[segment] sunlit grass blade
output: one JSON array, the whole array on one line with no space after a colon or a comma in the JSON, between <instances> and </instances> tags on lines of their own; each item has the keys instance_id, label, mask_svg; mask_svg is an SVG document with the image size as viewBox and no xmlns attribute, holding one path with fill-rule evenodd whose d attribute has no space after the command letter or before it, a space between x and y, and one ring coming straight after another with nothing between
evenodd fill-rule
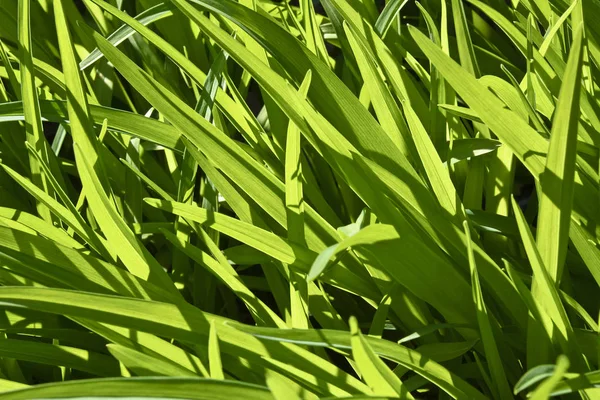
<instances>
[{"instance_id":1,"label":"sunlit grass blade","mask_svg":"<svg viewBox=\"0 0 600 400\"><path fill-rule=\"evenodd\" d=\"M301 141L302 135L298 127L291 120L288 127L286 143L285 174L286 196L286 203L288 231L288 239L299 244L305 243L304 226L304 210L303 177L301 159ZM310 86L312 74L309 70L299 90L305 95Z\"/></svg>"},{"instance_id":2,"label":"sunlit grass blade","mask_svg":"<svg viewBox=\"0 0 600 400\"><path fill-rule=\"evenodd\" d=\"M217 400L229 400L233 398L243 397L249 400L274 400L267 388L251 384L227 381L204 380L199 378L165 377L141 377L137 378L117 378L101 380L84 380L55 383L0 393L0 400L22 400L34 398L74 398L87 396L91 393L106 398L120 398L127 396L141 398L155 398L159 396L163 398L184 398L198 400L212 399Z\"/></svg>"},{"instance_id":3,"label":"sunlit grass blade","mask_svg":"<svg viewBox=\"0 0 600 400\"><path fill-rule=\"evenodd\" d=\"M533 271L534 278L537 283L538 296L534 298L539 305L539 309L545 311L552 321L553 326L545 326L547 336L555 345L571 356L572 363L578 367L583 368L584 362L580 351L570 322L558 293L555 281L551 277L549 272L545 266L523 214L513 197L512 204L522 240ZM541 342L536 342L540 338L532 337L532 345L537 346Z\"/></svg>"},{"instance_id":4,"label":"sunlit grass blade","mask_svg":"<svg viewBox=\"0 0 600 400\"><path fill-rule=\"evenodd\" d=\"M101 376L121 376L121 370L117 361L113 358L103 354L86 351L76 348L23 340L11 339L2 339L0 342L0 354L4 357L8 357L33 362L54 365L59 365L77 369Z\"/></svg>"},{"instance_id":5,"label":"sunlit grass blade","mask_svg":"<svg viewBox=\"0 0 600 400\"><path fill-rule=\"evenodd\" d=\"M15 226L9 226L7 221L12 221L17 224L30 229L31 231L43 236L56 242L69 247L83 251L87 250L85 246L70 236L61 228L53 226L35 215L24 212L20 210L2 207L0 210L0 224L13 228Z\"/></svg>"},{"instance_id":6,"label":"sunlit grass blade","mask_svg":"<svg viewBox=\"0 0 600 400\"><path fill-rule=\"evenodd\" d=\"M404 388L400 380L373 351L369 344L363 337L358 327L357 320L354 318L350 319L352 354L363 379L372 388L374 395L389 396L401 396L408 399L413 399L412 395Z\"/></svg>"},{"instance_id":7,"label":"sunlit grass blade","mask_svg":"<svg viewBox=\"0 0 600 400\"><path fill-rule=\"evenodd\" d=\"M159 286L171 292L176 293L172 282L162 267L137 239L114 208L103 189L99 180L80 149L76 146L76 153L80 159L78 166L82 182L88 190L87 198L95 214L96 220L100 223L108 237L111 248L119 257L133 274Z\"/></svg>"},{"instance_id":8,"label":"sunlit grass blade","mask_svg":"<svg viewBox=\"0 0 600 400\"><path fill-rule=\"evenodd\" d=\"M569 360L564 356L560 356L557 360L556 366L554 371L551 376L544 380L538 387L531 395L530 398L533 400L540 400L547 399L550 395L554 388L560 381L569 368Z\"/></svg>"},{"instance_id":9,"label":"sunlit grass blade","mask_svg":"<svg viewBox=\"0 0 600 400\"><path fill-rule=\"evenodd\" d=\"M281 371L309 387L313 387L316 382L313 372L318 371L317 376L326 377L330 384L325 393L340 394L352 392L364 392L366 386L356 379L317 356L297 346L269 341L263 342L232 327L228 319L203 312L188 304L171 304L82 292L41 288L25 288L5 287L0 290L0 298L9 304L25 306L42 311L92 319L133 329L139 329L159 335L171 337L190 343L207 340L211 320L218 323L219 338L223 343L223 352L241 357L250 358L261 365ZM289 370L289 365L292 361L295 366L294 370ZM279 362L280 366L276 363L270 362L266 358Z\"/></svg>"},{"instance_id":10,"label":"sunlit grass blade","mask_svg":"<svg viewBox=\"0 0 600 400\"><path fill-rule=\"evenodd\" d=\"M356 60L364 82L363 89L369 93L372 104L380 124L391 140L405 156L409 158L414 157L410 150L410 145L408 128L398 106L381 77L378 66L373 61L373 56L369 51L365 39L361 37L347 22L344 22L343 27Z\"/></svg>"},{"instance_id":11,"label":"sunlit grass blade","mask_svg":"<svg viewBox=\"0 0 600 400\"><path fill-rule=\"evenodd\" d=\"M306 397L300 397L300 394L297 389L293 383L282 376L273 372L269 371L266 378L266 383L270 390L275 400L300 400L307 397L305 393L301 394Z\"/></svg>"},{"instance_id":12,"label":"sunlit grass blade","mask_svg":"<svg viewBox=\"0 0 600 400\"><path fill-rule=\"evenodd\" d=\"M480 70L475 57L472 41L466 18L466 15L463 2L456 0L452 0L451 5L453 20L454 22L458 48L461 64L466 70L476 77L480 77Z\"/></svg>"},{"instance_id":13,"label":"sunlit grass blade","mask_svg":"<svg viewBox=\"0 0 600 400\"><path fill-rule=\"evenodd\" d=\"M390 0L386 5L379 16L374 26L375 29L378 34L383 37L392 24L404 5L409 1L407 0Z\"/></svg>"},{"instance_id":14,"label":"sunlit grass blade","mask_svg":"<svg viewBox=\"0 0 600 400\"><path fill-rule=\"evenodd\" d=\"M0 58L4 65L6 72L8 76L8 80L16 98L15 100L20 100L22 95L21 94L20 83L17 78L16 73L12 66L4 44L0 41ZM21 82L27 82L23 80L23 76L21 76ZM20 68L28 68L25 65ZM8 98L7 94L4 96Z\"/></svg>"},{"instance_id":15,"label":"sunlit grass blade","mask_svg":"<svg viewBox=\"0 0 600 400\"><path fill-rule=\"evenodd\" d=\"M434 383L450 395L459 398L485 399L486 397L460 378L426 356L421 355L416 351L389 341L370 337L364 337L377 355L387 360L396 362L409 369L414 371L426 379ZM328 347L345 351L351 351L351 334L347 332L330 330L277 330L265 328L258 328L238 325L238 328L255 336L267 340L280 341L305 345Z\"/></svg>"},{"instance_id":16,"label":"sunlit grass blade","mask_svg":"<svg viewBox=\"0 0 600 400\"><path fill-rule=\"evenodd\" d=\"M546 153L547 145L543 138L536 133L528 124L512 112L504 108L504 104L490 92L465 70L448 57L421 33L414 28L409 28L411 34L421 49L435 65L448 82L463 99L479 116L482 120L499 138L504 144L512 149L516 156L520 158L536 178L543 172L545 161L542 155ZM525 133L517 135L516 130Z\"/></svg>"},{"instance_id":17,"label":"sunlit grass blade","mask_svg":"<svg viewBox=\"0 0 600 400\"><path fill-rule=\"evenodd\" d=\"M197 376L190 371L162 360L123 346L115 344L109 344L107 347L108 351L128 369L133 372L138 376Z\"/></svg>"},{"instance_id":18,"label":"sunlit grass blade","mask_svg":"<svg viewBox=\"0 0 600 400\"><path fill-rule=\"evenodd\" d=\"M31 12L31 0L20 0L18 3L19 13L19 40L21 44L20 52L21 96L23 103L27 141L39 152L44 160L48 160L49 154L49 146L45 138L41 119L39 103L37 91L34 80L34 74L32 50L32 36L30 16ZM53 192L47 183L35 157L30 154L29 159L31 176L33 183L51 196ZM37 208L41 216L49 222L53 222L53 218L49 210L45 205L39 204Z\"/></svg>"},{"instance_id":19,"label":"sunlit grass blade","mask_svg":"<svg viewBox=\"0 0 600 400\"><path fill-rule=\"evenodd\" d=\"M110 324L102 323L92 320L84 318L73 318L74 321L87 328L92 332L121 347L135 350L136 353L131 353L133 358L137 358L137 354L141 354L149 356L151 361L157 360L161 367L167 368L171 371L175 368L184 369L175 374L181 376L190 376L190 373L194 376L210 377L207 369L199 358L190 352L152 334L145 332L136 330L133 336L130 329Z\"/></svg>"},{"instance_id":20,"label":"sunlit grass blade","mask_svg":"<svg viewBox=\"0 0 600 400\"><path fill-rule=\"evenodd\" d=\"M410 128L414 142L418 152L426 174L440 204L448 213L456 218L458 224L464 217L464 210L453 183L451 180L448 169L443 165L435 147L434 146L424 127L413 110L408 103L403 102L404 112Z\"/></svg>"},{"instance_id":21,"label":"sunlit grass blade","mask_svg":"<svg viewBox=\"0 0 600 400\"><path fill-rule=\"evenodd\" d=\"M179 137L180 135L174 127L159 121L134 113L111 108L94 105L90 105L90 116L93 120L94 126L101 126L104 120L107 120L109 129L137 137L179 152L183 151L183 146ZM53 122L68 122L68 113L66 109L66 102L58 100L41 100L40 105L41 111L43 118ZM23 106L21 102L12 102L10 103L0 103L0 121L19 121L23 120Z\"/></svg>"},{"instance_id":22,"label":"sunlit grass blade","mask_svg":"<svg viewBox=\"0 0 600 400\"><path fill-rule=\"evenodd\" d=\"M477 268L473 254L469 223L465 220L462 224L468 239L469 261L471 273L471 280L473 300L476 306L477 319L481 338L486 354L491 377L494 384L492 391L499 399L511 399L511 394L499 349L490 317L483 296L479 280Z\"/></svg>"},{"instance_id":23,"label":"sunlit grass blade","mask_svg":"<svg viewBox=\"0 0 600 400\"><path fill-rule=\"evenodd\" d=\"M285 326L278 316L244 285L237 273L225 259L224 262L218 261L200 249L186 242L169 232L163 229L162 233L173 245L193 260L200 266L205 268L218 279L222 281L227 286L239 296L240 300L246 303L251 313L257 317L257 321L267 325Z\"/></svg>"},{"instance_id":24,"label":"sunlit grass blade","mask_svg":"<svg viewBox=\"0 0 600 400\"><path fill-rule=\"evenodd\" d=\"M56 7L55 14L64 71L67 77L66 82L67 89L70 94L68 98L67 106L75 148L77 165L86 193L96 220L100 225L108 240L108 244L130 270L133 274L157 283L167 290L174 292L174 286L162 267L138 241L117 212L106 192L109 186L105 168L97 150L97 140L89 116L89 112L79 70L76 61L70 34L67 26L63 9L60 0Z\"/></svg>"},{"instance_id":25,"label":"sunlit grass blade","mask_svg":"<svg viewBox=\"0 0 600 400\"><path fill-rule=\"evenodd\" d=\"M542 260L552 279L558 283L561 279L567 248L575 182L575 169L577 137L577 129L580 113L579 102L581 86L581 69L583 41L583 28L579 27L576 31L564 76L559 97L554 116L548 153L545 169L540 178L541 189L537 233L537 242Z\"/></svg>"},{"instance_id":26,"label":"sunlit grass blade","mask_svg":"<svg viewBox=\"0 0 600 400\"><path fill-rule=\"evenodd\" d=\"M304 247L294 244L278 237L274 234L249 224L230 217L226 215L208 211L200 207L174 202L167 202L154 199L145 199L146 203L158 208L168 211L185 218L202 224L209 221L212 228L218 230L266 253L287 264L303 265L312 259L312 252Z\"/></svg>"},{"instance_id":27,"label":"sunlit grass blade","mask_svg":"<svg viewBox=\"0 0 600 400\"><path fill-rule=\"evenodd\" d=\"M288 237L290 241L302 244L307 243L305 238L303 181L304 179L302 165L302 135L299 129L293 122L289 121L286 141L285 166L286 204ZM291 324L293 328L309 328L308 294L307 285L301 274L290 268L290 302ZM305 96L310 86L312 74L309 70L300 87L300 92ZM305 9L306 14L312 11ZM305 8L309 6L305 2Z\"/></svg>"},{"instance_id":28,"label":"sunlit grass blade","mask_svg":"<svg viewBox=\"0 0 600 400\"><path fill-rule=\"evenodd\" d=\"M281 262L298 267L304 272L308 272L309 268L316 254L307 248L286 240L272 233L260 228L219 213L210 213L199 207L173 202L167 202L154 199L145 199L146 203L158 208L184 217L202 224L209 222L212 229L218 230L222 233L249 245ZM362 284L360 278L346 269L333 269L328 277L334 282L342 280L344 287L361 292L369 293L372 289Z\"/></svg>"},{"instance_id":29,"label":"sunlit grass blade","mask_svg":"<svg viewBox=\"0 0 600 400\"><path fill-rule=\"evenodd\" d=\"M134 18L141 24L146 26L159 20L167 18L172 15L172 7L164 3L160 3L143 11ZM136 31L127 25L122 25L106 38L116 47L134 34ZM103 54L98 49L94 49L86 58L79 63L79 68L83 70L89 67L102 58Z\"/></svg>"},{"instance_id":30,"label":"sunlit grass blade","mask_svg":"<svg viewBox=\"0 0 600 400\"><path fill-rule=\"evenodd\" d=\"M209 335L208 350L209 365L210 371L210 375L212 379L224 379L219 345L217 332L217 328L215 324L211 323Z\"/></svg>"}]
</instances>

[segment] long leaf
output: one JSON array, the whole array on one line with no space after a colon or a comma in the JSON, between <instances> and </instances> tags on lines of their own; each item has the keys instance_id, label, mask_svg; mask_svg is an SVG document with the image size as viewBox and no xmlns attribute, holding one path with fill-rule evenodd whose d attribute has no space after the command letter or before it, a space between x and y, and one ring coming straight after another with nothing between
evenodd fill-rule
<instances>
[{"instance_id":1,"label":"long leaf","mask_svg":"<svg viewBox=\"0 0 600 400\"><path fill-rule=\"evenodd\" d=\"M96 380L85 380L65 382L37 386L0 393L0 400L16 400L38 398L48 398L63 399L89 396L91 392L96 396L107 398L138 397L142 396L150 399L155 398L185 398L197 400L227 400L232 398L241 397L251 400L272 400L273 398L267 388L255 385L236 382L208 380L189 378L165 378L155 377L147 378L142 377L138 378Z\"/></svg>"},{"instance_id":2,"label":"long leaf","mask_svg":"<svg viewBox=\"0 0 600 400\"><path fill-rule=\"evenodd\" d=\"M578 120L580 111L579 104L581 85L583 28L579 27L576 31L562 85L554 117L548 154L545 169L540 179L541 188L537 236L538 247L544 264L555 282L560 282L567 250L571 213L575 182L575 168Z\"/></svg>"}]
</instances>

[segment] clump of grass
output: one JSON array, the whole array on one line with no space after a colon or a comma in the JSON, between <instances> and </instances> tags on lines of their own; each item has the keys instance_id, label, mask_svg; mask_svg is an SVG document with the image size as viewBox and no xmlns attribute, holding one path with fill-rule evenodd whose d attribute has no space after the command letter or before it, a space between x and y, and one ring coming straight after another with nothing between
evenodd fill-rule
<instances>
[{"instance_id":1,"label":"clump of grass","mask_svg":"<svg viewBox=\"0 0 600 400\"><path fill-rule=\"evenodd\" d=\"M419 398L496 399L598 396L600 250L598 246L600 127L599 87L600 7L596 0L436 1L321 0L317 8L312 1L230 0L83 0L17 0L0 2L0 284L0 399L107 397L215 399Z\"/></svg>"}]
</instances>

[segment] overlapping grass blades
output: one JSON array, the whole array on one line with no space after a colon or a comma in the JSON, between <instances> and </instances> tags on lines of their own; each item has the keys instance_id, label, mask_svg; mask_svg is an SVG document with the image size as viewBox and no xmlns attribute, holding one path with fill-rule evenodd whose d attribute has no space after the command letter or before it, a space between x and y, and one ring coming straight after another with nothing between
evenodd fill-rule
<instances>
[{"instance_id":1,"label":"overlapping grass blades","mask_svg":"<svg viewBox=\"0 0 600 400\"><path fill-rule=\"evenodd\" d=\"M107 397L219 399L435 398L480 399L597 397L599 388L600 181L599 10L598 0L477 1L273 0L23 0L0 2L0 386L0 399Z\"/></svg>"}]
</instances>

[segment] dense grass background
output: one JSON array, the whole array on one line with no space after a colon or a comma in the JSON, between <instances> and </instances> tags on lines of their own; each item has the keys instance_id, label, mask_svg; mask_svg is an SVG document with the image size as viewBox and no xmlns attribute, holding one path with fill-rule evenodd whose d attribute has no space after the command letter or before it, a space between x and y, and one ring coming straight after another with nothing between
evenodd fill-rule
<instances>
[{"instance_id":1,"label":"dense grass background","mask_svg":"<svg viewBox=\"0 0 600 400\"><path fill-rule=\"evenodd\" d=\"M263 0L0 0L0 399L112 397L218 399L416 398L425 399L600 398L600 247L600 95L600 2L596 0L404 0L302 0L294 2Z\"/></svg>"}]
</instances>

